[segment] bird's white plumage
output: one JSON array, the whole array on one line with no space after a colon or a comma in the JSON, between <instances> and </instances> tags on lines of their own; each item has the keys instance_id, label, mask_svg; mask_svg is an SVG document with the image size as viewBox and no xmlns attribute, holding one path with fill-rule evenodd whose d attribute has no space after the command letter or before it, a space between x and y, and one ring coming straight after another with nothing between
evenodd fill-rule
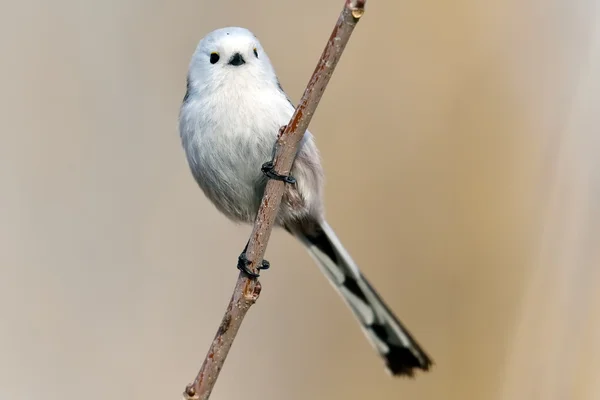
<instances>
[{"instance_id":1,"label":"bird's white plumage","mask_svg":"<svg viewBox=\"0 0 600 400\"><path fill-rule=\"evenodd\" d=\"M295 109L281 88L267 54L256 37L248 30L241 28L224 28L212 32L199 43L191 61L188 78L188 93L182 107L180 119L180 132L191 168L201 188L218 209L234 221L253 222L267 180L260 171L261 165L272 158L273 148L279 128L288 123ZM317 149L311 134L307 130L291 173L297 180L296 189L304 204L302 208L292 207L284 202L278 218L279 224L290 223L299 218L311 217L317 219L322 217L322 173ZM229 65L226 61L238 52L246 62L240 66ZM217 53L221 59L215 64L210 64L210 53Z\"/></svg>"},{"instance_id":2,"label":"bird's white plumage","mask_svg":"<svg viewBox=\"0 0 600 400\"><path fill-rule=\"evenodd\" d=\"M261 170L261 165L272 158L274 145L279 128L288 123L294 111L277 78L268 56L255 36L245 28L230 27L212 31L200 41L190 63L188 75L187 90L180 112L180 134L192 174L206 195L222 213L234 221L253 223L267 182ZM306 130L290 173L297 181L294 185L286 184L284 197L276 221L279 226L283 226L303 243L355 315L368 338L383 358L392 373L411 375L413 368L428 369L431 361L381 299L365 278L324 219L322 194L323 176L319 155L312 134Z\"/></svg>"}]
</instances>

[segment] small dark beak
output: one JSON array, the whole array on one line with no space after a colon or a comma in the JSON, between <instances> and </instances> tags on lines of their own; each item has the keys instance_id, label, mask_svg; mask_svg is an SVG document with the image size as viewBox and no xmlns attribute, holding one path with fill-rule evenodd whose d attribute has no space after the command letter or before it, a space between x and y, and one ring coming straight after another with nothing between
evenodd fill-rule
<instances>
[{"instance_id":1,"label":"small dark beak","mask_svg":"<svg viewBox=\"0 0 600 400\"><path fill-rule=\"evenodd\" d=\"M245 61L240 53L235 53L231 58L230 57L229 64L235 66L239 66L245 63Z\"/></svg>"}]
</instances>

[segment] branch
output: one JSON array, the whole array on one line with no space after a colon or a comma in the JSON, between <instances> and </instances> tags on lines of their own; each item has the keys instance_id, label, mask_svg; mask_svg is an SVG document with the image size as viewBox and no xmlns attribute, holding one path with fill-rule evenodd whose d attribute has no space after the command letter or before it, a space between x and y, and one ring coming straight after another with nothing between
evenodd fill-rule
<instances>
[{"instance_id":1,"label":"branch","mask_svg":"<svg viewBox=\"0 0 600 400\"><path fill-rule=\"evenodd\" d=\"M364 12L366 0L345 0L344 7L316 67L300 102L287 126L278 135L274 166L279 174L288 175L298 150L299 144L309 124L327 85L356 24ZM240 273L233 294L218 330L200 370L195 380L187 386L183 396L188 400L207 400L210 395L246 313L259 297L261 286L258 280L249 278L244 273ZM276 180L268 180L247 248L246 254L251 263L249 267L251 271L257 273L257 265L262 262L284 191L284 183Z\"/></svg>"}]
</instances>

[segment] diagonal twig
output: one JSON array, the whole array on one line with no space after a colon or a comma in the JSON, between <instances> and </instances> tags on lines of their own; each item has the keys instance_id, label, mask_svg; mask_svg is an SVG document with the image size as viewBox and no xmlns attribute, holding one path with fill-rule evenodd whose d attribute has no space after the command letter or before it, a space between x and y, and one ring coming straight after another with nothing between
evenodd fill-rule
<instances>
[{"instance_id":1,"label":"diagonal twig","mask_svg":"<svg viewBox=\"0 0 600 400\"><path fill-rule=\"evenodd\" d=\"M345 4L299 104L288 124L278 137L274 164L275 172L287 176L290 171L301 140L309 124L327 85L355 26L364 12L366 0L345 0ZM185 388L184 397L188 400L205 400L209 398L230 349L246 314L259 297L261 286L258 280L248 278L246 274L240 272L233 294L221 323L204 361L194 381ZM249 241L246 254L251 263L249 267L251 271L257 273L257 266L262 262L284 191L284 183L276 180L268 180Z\"/></svg>"}]
</instances>

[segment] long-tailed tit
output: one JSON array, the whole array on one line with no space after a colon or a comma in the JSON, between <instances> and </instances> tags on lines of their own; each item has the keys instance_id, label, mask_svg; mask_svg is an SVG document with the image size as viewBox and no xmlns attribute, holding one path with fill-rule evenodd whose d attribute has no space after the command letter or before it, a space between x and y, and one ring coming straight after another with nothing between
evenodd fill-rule
<instances>
[{"instance_id":1,"label":"long-tailed tit","mask_svg":"<svg viewBox=\"0 0 600 400\"><path fill-rule=\"evenodd\" d=\"M416 367L427 371L432 363L427 355L368 282L325 220L323 201L323 174L319 153L311 133L306 130L289 177L277 175L269 162L273 156L274 146L280 127L288 123L294 111L294 107L283 90L267 55L255 35L245 28L230 27L212 31L200 41L192 57L187 78L187 89L180 112L179 125L181 139L192 174L205 194L220 211L233 221L250 224L254 222L268 178L285 180L285 191L276 222L302 242L359 321L365 334L385 361L389 371L394 375L412 375ZM238 268L251 275L244 250L239 259ZM261 268L266 269L269 262L264 262Z\"/></svg>"}]
</instances>

